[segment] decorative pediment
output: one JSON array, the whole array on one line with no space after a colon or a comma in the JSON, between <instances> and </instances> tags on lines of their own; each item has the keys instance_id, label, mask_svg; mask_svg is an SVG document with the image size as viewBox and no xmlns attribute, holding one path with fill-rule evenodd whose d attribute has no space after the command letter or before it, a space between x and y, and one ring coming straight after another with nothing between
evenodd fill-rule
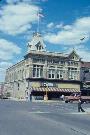
<instances>
[{"instance_id":1,"label":"decorative pediment","mask_svg":"<svg viewBox=\"0 0 90 135\"><path fill-rule=\"evenodd\" d=\"M80 58L78 54L77 54L75 50L73 50L69 55L68 57L73 60L80 60Z\"/></svg>"}]
</instances>

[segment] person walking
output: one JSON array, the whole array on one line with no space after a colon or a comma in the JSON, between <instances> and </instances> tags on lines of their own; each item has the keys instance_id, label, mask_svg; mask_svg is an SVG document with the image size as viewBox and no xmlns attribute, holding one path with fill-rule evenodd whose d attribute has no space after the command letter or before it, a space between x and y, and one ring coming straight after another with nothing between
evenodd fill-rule
<instances>
[{"instance_id":1,"label":"person walking","mask_svg":"<svg viewBox=\"0 0 90 135\"><path fill-rule=\"evenodd\" d=\"M32 94L30 94L30 101L32 101Z\"/></svg>"},{"instance_id":2,"label":"person walking","mask_svg":"<svg viewBox=\"0 0 90 135\"><path fill-rule=\"evenodd\" d=\"M81 104L82 106L83 102L81 98L81 97L80 95L78 102L78 112L83 111L81 112L85 112L86 111L82 108Z\"/></svg>"},{"instance_id":3,"label":"person walking","mask_svg":"<svg viewBox=\"0 0 90 135\"><path fill-rule=\"evenodd\" d=\"M61 95L61 100L64 101L64 95Z\"/></svg>"}]
</instances>

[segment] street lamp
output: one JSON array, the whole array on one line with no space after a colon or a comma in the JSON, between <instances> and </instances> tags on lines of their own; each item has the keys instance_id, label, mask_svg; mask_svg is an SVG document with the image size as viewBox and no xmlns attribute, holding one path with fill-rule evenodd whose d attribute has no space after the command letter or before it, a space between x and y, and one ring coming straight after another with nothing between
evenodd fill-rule
<instances>
[{"instance_id":1,"label":"street lamp","mask_svg":"<svg viewBox=\"0 0 90 135\"><path fill-rule=\"evenodd\" d=\"M45 83L44 82L45 92L44 100L48 100L48 94L47 93L48 85L49 84Z\"/></svg>"}]
</instances>

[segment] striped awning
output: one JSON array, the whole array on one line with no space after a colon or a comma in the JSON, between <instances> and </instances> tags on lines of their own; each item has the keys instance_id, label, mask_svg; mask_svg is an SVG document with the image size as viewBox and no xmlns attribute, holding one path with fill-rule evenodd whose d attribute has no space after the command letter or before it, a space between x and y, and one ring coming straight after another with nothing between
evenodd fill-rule
<instances>
[{"instance_id":1,"label":"striped awning","mask_svg":"<svg viewBox=\"0 0 90 135\"><path fill-rule=\"evenodd\" d=\"M41 87L35 88L37 87L33 87L29 89L31 90L30 91L43 92L47 91L48 92L80 92L80 90L79 89L71 88L60 88L52 87L44 88L46 87Z\"/></svg>"}]
</instances>

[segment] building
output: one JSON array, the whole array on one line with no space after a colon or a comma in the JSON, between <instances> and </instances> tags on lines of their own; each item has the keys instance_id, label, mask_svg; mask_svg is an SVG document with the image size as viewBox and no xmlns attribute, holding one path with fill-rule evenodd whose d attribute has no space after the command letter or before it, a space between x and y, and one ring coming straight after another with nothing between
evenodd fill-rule
<instances>
[{"instance_id":1,"label":"building","mask_svg":"<svg viewBox=\"0 0 90 135\"><path fill-rule=\"evenodd\" d=\"M90 62L81 62L80 76L81 84L81 90L84 96L85 95L90 95Z\"/></svg>"},{"instance_id":2,"label":"building","mask_svg":"<svg viewBox=\"0 0 90 135\"><path fill-rule=\"evenodd\" d=\"M34 33L32 38L31 42L28 42L28 50L26 55L25 55L23 60L16 64L6 70L5 84L7 88L7 89L11 94L13 97L24 98L30 96L31 94L33 98L39 97L45 99L49 98L48 99L58 98L63 94L69 94L73 92L80 92L80 58L75 51L74 49L70 54L58 53L46 51L46 46L43 41L42 35L38 33Z\"/></svg>"},{"instance_id":3,"label":"building","mask_svg":"<svg viewBox=\"0 0 90 135\"><path fill-rule=\"evenodd\" d=\"M83 81L83 79L85 79L85 81L90 81L90 62L81 62L81 67L80 71L81 69L80 76L81 81ZM86 78L84 78L84 77L85 77Z\"/></svg>"},{"instance_id":4,"label":"building","mask_svg":"<svg viewBox=\"0 0 90 135\"><path fill-rule=\"evenodd\" d=\"M1 96L4 92L4 83L2 82L0 82L0 94Z\"/></svg>"}]
</instances>

